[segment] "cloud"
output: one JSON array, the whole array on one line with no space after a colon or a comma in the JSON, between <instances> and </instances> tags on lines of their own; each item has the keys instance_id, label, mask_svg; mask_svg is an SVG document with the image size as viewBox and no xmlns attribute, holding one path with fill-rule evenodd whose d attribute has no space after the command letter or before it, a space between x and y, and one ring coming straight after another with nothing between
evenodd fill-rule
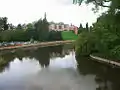
<instances>
[{"instance_id":1,"label":"cloud","mask_svg":"<svg viewBox=\"0 0 120 90\"><path fill-rule=\"evenodd\" d=\"M2 4L0 6L0 17L6 16L7 18L8 16L9 23L14 23L12 24L17 25L19 23L27 23L35 21L41 18L41 17L43 18L45 12L47 12L47 15L48 21L60 22L64 22L69 24L72 23L78 26L79 26L80 23L83 23L85 25L86 21L87 23L88 21L91 26L92 22L94 22L96 21L97 15L96 15L90 10L91 6L86 7L86 5L79 6L75 5L72 4L72 0L0 0L0 1Z\"/></svg>"},{"instance_id":2,"label":"cloud","mask_svg":"<svg viewBox=\"0 0 120 90\"><path fill-rule=\"evenodd\" d=\"M72 5L73 1L71 0L55 0L58 4L65 5Z\"/></svg>"}]
</instances>

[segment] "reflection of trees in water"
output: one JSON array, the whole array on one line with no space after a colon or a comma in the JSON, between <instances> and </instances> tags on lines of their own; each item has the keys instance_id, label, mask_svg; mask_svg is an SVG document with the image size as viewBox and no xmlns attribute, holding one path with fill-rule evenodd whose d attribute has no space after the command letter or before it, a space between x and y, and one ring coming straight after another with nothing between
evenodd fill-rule
<instances>
[{"instance_id":1,"label":"reflection of trees in water","mask_svg":"<svg viewBox=\"0 0 120 90\"><path fill-rule=\"evenodd\" d=\"M63 51L63 46L61 45L59 46L54 46L56 47L52 46L54 47L49 47L50 52L49 53L51 58L60 57L64 57L66 55L63 53L64 49Z\"/></svg>"},{"instance_id":2,"label":"reflection of trees in water","mask_svg":"<svg viewBox=\"0 0 120 90\"><path fill-rule=\"evenodd\" d=\"M9 68L9 66L10 62L14 60L15 56L14 58L14 55L13 55L9 53L10 54L0 55L0 72L4 71L5 67L8 68Z\"/></svg>"},{"instance_id":3,"label":"reflection of trees in water","mask_svg":"<svg viewBox=\"0 0 120 90\"><path fill-rule=\"evenodd\" d=\"M41 64L42 67L47 67L49 64L50 60L48 59L50 59L49 52L48 48L41 48L37 49L33 54L33 57L40 62L38 63Z\"/></svg>"},{"instance_id":4,"label":"reflection of trees in water","mask_svg":"<svg viewBox=\"0 0 120 90\"><path fill-rule=\"evenodd\" d=\"M96 84L97 82L98 87L96 87L96 90L120 90L120 77L119 79L120 75L120 70L118 69L111 68L110 66L107 66L103 64L98 63L94 61L93 61L86 57L87 58L83 57L79 57L78 59L77 57L78 69L79 70L81 74L86 75L91 74L96 76L95 78Z\"/></svg>"},{"instance_id":5,"label":"reflection of trees in water","mask_svg":"<svg viewBox=\"0 0 120 90\"><path fill-rule=\"evenodd\" d=\"M66 46L68 45L63 46L65 45L62 45L58 46L48 47L33 49L35 48L26 49L22 50L24 49L18 49L14 51L16 52L11 52L5 53L1 54L3 53L0 53L0 71L2 71L6 68L5 67L9 66L9 63L16 58L17 58L22 61L24 59L22 58L27 58L31 59L36 58L34 59L38 60L39 64L43 67L45 67L49 66L50 60L50 58L57 57L63 57L67 54L70 54L69 47Z\"/></svg>"}]
</instances>

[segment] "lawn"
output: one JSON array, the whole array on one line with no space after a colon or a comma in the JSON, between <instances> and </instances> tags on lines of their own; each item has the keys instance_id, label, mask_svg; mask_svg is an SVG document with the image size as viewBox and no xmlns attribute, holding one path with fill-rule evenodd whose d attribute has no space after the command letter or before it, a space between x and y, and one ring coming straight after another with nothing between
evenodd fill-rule
<instances>
[{"instance_id":1,"label":"lawn","mask_svg":"<svg viewBox=\"0 0 120 90\"><path fill-rule=\"evenodd\" d=\"M64 31L63 30L62 35L63 40L75 40L79 37L71 31Z\"/></svg>"}]
</instances>

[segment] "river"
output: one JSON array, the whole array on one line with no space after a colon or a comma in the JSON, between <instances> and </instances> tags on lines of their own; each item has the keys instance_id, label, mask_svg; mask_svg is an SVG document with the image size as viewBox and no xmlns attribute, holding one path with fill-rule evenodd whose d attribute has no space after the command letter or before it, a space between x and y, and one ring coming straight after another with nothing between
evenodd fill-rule
<instances>
[{"instance_id":1,"label":"river","mask_svg":"<svg viewBox=\"0 0 120 90\"><path fill-rule=\"evenodd\" d=\"M59 45L61 46L56 46L40 48L33 48L21 50L22 49L14 50L15 51L0 52L0 90L120 90L120 70L118 69L112 68L103 64L98 63L93 61L86 57L80 57L76 59L75 57L75 53L72 45Z\"/></svg>"}]
</instances>

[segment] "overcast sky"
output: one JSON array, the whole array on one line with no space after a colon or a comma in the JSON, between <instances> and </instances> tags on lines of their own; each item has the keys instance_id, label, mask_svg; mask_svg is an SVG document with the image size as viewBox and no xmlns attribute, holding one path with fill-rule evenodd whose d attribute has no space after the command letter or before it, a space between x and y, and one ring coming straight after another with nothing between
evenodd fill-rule
<instances>
[{"instance_id":1,"label":"overcast sky","mask_svg":"<svg viewBox=\"0 0 120 90\"><path fill-rule=\"evenodd\" d=\"M91 6L81 5L83 6L74 5L72 4L72 0L0 0L1 5L0 6L0 17L4 17L4 16L8 17L9 24L10 23L14 23L12 24L17 25L19 23L24 24L22 23L27 23L32 22L44 17L44 13L46 12L47 13L47 17L48 21L61 22L65 22L63 23L69 24L71 23L75 25L79 26L80 23L85 24L87 21L90 25L91 24L96 21L96 19L98 15L95 15L91 10Z\"/></svg>"}]
</instances>

